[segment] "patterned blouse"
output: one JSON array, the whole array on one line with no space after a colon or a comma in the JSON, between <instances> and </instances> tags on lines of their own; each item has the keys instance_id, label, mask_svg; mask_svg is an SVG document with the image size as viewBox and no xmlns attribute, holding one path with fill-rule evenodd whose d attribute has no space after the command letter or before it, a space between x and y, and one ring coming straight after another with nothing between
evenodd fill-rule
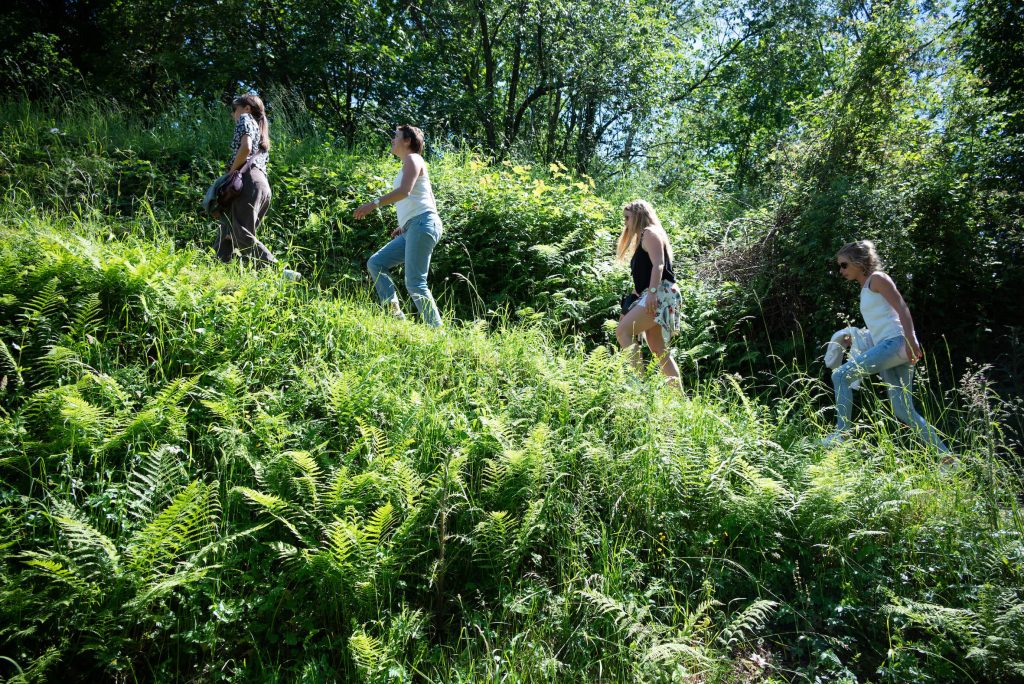
<instances>
[{"instance_id":1,"label":"patterned blouse","mask_svg":"<svg viewBox=\"0 0 1024 684\"><path fill-rule=\"evenodd\" d=\"M261 150L259 147L262 139L259 125L250 114L244 113L240 117L235 128L231 146L232 152L229 162L229 169L234 160L240 147L242 135L248 135L250 140L250 153L253 157L252 167L259 168L265 175L267 171L267 164L270 152Z\"/></svg>"}]
</instances>

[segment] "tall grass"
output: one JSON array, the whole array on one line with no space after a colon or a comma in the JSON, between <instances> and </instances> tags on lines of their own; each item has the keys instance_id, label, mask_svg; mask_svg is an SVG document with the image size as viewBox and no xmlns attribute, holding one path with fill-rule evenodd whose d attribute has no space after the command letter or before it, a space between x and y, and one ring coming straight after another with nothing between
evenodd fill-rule
<instances>
[{"instance_id":1,"label":"tall grass","mask_svg":"<svg viewBox=\"0 0 1024 684\"><path fill-rule=\"evenodd\" d=\"M641 380L607 345L567 346L544 325L496 320L489 325L453 320L441 331L383 316L376 308L311 284L288 284L274 271L220 265L204 252L175 245L160 216L60 215L9 202L0 211L0 370L7 380L0 398L0 668L16 680L44 680L72 671L84 678L129 680L392 681L1012 681L1024 674L1024 537L1018 505L1022 485L1003 457L997 403L976 382L970 412L955 417L962 468L948 477L938 472L939 455L920 448L881 406L870 406L871 429L844 448L824 452L816 443L829 418L814 411L821 384L794 371L769 403L750 391L749 380L710 372L690 377L685 395L663 386L652 368Z\"/></svg>"}]
</instances>

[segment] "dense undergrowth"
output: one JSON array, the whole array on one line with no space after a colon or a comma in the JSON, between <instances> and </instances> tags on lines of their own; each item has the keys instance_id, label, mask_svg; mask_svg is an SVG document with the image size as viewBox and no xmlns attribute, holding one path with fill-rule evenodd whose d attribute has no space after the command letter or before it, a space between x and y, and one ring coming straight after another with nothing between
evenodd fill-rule
<instances>
[{"instance_id":1,"label":"dense undergrowth","mask_svg":"<svg viewBox=\"0 0 1024 684\"><path fill-rule=\"evenodd\" d=\"M211 225L195 208L197 195L218 169L230 123L203 110L142 125L108 107L63 113L20 105L4 105L0 175L0 675L18 680L131 681L1024 681L1024 534L1019 463L1004 429L1007 407L992 394L983 369L966 376L957 392L930 402L961 459L959 471L941 476L937 454L922 449L866 391L870 428L845 448L825 452L816 444L830 417L818 414L828 395L810 365L742 376L726 372L750 361L736 320L747 305L732 285L686 278L686 325L677 343L687 394L664 388L651 370L640 380L610 348L607 326L626 275L610 261L622 189L601 191L563 167L491 166L469 153L440 154L430 165L448 233L435 254L432 283L450 320L442 332L384 317L370 303L362 263L389 231L390 214L353 224L350 209L387 186L395 164L372 155L339 155L311 125L278 109L272 173L275 197L264 236L275 253L308 275L302 284L215 261L208 249ZM690 274L721 238L705 228L719 209L695 200L658 204L675 240L680 271Z\"/></svg>"},{"instance_id":2,"label":"dense undergrowth","mask_svg":"<svg viewBox=\"0 0 1024 684\"><path fill-rule=\"evenodd\" d=\"M560 164L545 168L508 162L493 167L471 152L450 150L431 159L431 175L444 223L445 236L433 255L431 285L442 306L462 317L513 316L522 320L543 316L560 331L602 338L601 325L617 308L627 275L613 260L614 242L620 227L620 208L596 194L593 178L575 176ZM145 124L111 104L86 103L72 111L13 102L0 107L4 153L0 157L0 183L9 201L68 213L151 219L137 222L148 234L156 231L180 247L209 247L214 237L212 222L198 211L198 199L226 162L224 140L230 140L231 122L224 112L197 105ZM377 149L365 154L344 154L306 119L279 111L275 121L271 167L273 202L260 236L270 249L319 284L346 292L365 289L365 262L395 227L395 212L382 211L361 222L350 217L357 205L390 189L397 165ZM729 328L740 309L716 306L719 288L688 279L683 286L694 316L681 346L698 362L721 352L718 328ZM705 210L679 202L662 210L676 238L681 273L695 269L694 257L708 246L694 218Z\"/></svg>"},{"instance_id":3,"label":"dense undergrowth","mask_svg":"<svg viewBox=\"0 0 1024 684\"><path fill-rule=\"evenodd\" d=\"M0 629L4 674L31 681L60 677L82 680L639 681L1018 681L1024 674L1024 527L1017 504L1021 484L996 456L1002 445L982 391L976 413L962 415L962 470L942 478L936 460L885 417L862 442L826 453L815 445L821 422L811 409L816 384L794 381L786 395L769 404L750 397L732 376L702 380L681 396L649 377L641 383L608 348L565 348L538 326L452 323L443 332L383 317L371 307L309 286L287 284L272 270L256 273L216 264L207 253L180 249L147 218L119 222L6 211L0 231L0 313L5 390L0 397Z\"/></svg>"}]
</instances>

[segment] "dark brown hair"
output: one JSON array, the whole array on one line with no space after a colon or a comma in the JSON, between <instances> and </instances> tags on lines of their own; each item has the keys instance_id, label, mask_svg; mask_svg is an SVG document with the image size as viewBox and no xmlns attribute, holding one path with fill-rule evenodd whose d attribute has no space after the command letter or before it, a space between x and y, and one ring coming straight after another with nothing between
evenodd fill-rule
<instances>
[{"instance_id":1,"label":"dark brown hair","mask_svg":"<svg viewBox=\"0 0 1024 684\"><path fill-rule=\"evenodd\" d=\"M406 124L397 127L397 130L402 134L403 138L409 141L410 151L417 154L421 154L424 147L424 136L422 131L417 127Z\"/></svg>"},{"instance_id":2,"label":"dark brown hair","mask_svg":"<svg viewBox=\"0 0 1024 684\"><path fill-rule=\"evenodd\" d=\"M232 101L232 110L244 106L250 106L253 117L260 129L260 149L265 152L270 150L270 141L269 126L263 101L256 94L248 94L235 97Z\"/></svg>"}]
</instances>

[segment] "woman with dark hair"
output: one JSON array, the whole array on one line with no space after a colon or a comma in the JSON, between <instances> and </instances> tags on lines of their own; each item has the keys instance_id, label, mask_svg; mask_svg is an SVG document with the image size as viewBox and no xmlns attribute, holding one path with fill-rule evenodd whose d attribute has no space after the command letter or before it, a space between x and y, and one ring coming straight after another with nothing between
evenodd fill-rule
<instances>
[{"instance_id":1,"label":"woman with dark hair","mask_svg":"<svg viewBox=\"0 0 1024 684\"><path fill-rule=\"evenodd\" d=\"M355 219L362 219L379 207L394 204L397 210L399 227L392 233L392 240L369 258L367 266L381 303L398 317L403 317L394 284L388 274L389 269L404 263L406 288L424 322L435 327L442 326L442 319L427 284L427 278L432 252L442 234L442 226L422 152L424 142L422 130L409 125L397 126L389 151L402 161L402 168L394 180L392 191L357 208L354 213Z\"/></svg>"},{"instance_id":2,"label":"woman with dark hair","mask_svg":"<svg viewBox=\"0 0 1024 684\"><path fill-rule=\"evenodd\" d=\"M271 192L267 176L267 163L269 158L270 136L264 103L257 95L249 94L234 98L232 102L232 116L236 123L232 143L232 157L227 166L227 173L238 170L242 170L242 185L241 192L220 215L221 225L215 249L218 258L228 263L234 255L238 255L240 259L262 265L276 263L276 258L256 236L256 231L270 206ZM300 278L297 272L285 269L282 275L293 280Z\"/></svg>"}]
</instances>

